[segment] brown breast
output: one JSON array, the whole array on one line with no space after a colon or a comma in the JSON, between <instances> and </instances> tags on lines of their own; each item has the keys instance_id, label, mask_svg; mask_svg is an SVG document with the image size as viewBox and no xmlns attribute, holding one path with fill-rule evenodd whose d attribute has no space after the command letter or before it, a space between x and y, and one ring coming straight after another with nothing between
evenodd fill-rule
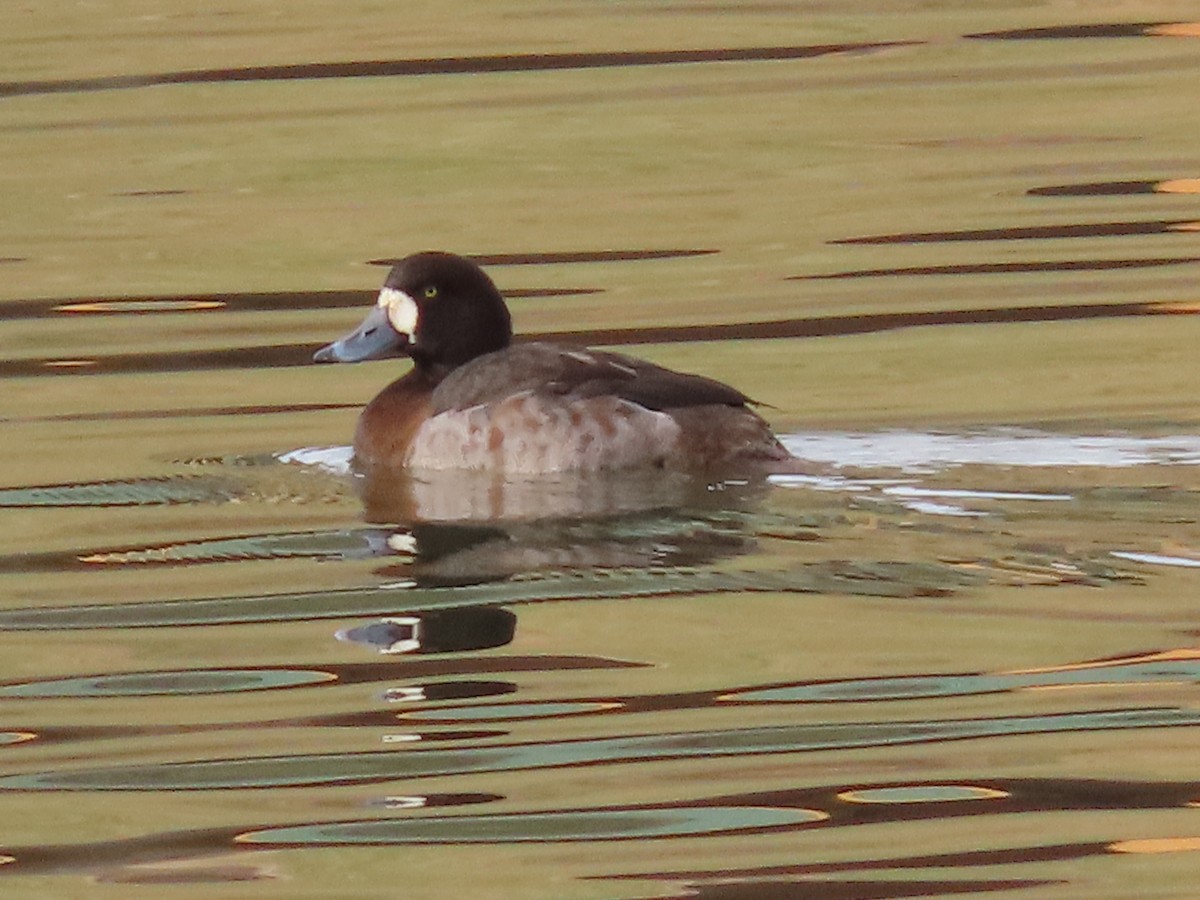
<instances>
[{"instance_id":1,"label":"brown breast","mask_svg":"<svg viewBox=\"0 0 1200 900\"><path fill-rule=\"evenodd\" d=\"M388 386L365 407L358 421L354 444L356 462L361 465L403 467L408 449L417 431L430 415L430 397L433 386L414 369Z\"/></svg>"}]
</instances>

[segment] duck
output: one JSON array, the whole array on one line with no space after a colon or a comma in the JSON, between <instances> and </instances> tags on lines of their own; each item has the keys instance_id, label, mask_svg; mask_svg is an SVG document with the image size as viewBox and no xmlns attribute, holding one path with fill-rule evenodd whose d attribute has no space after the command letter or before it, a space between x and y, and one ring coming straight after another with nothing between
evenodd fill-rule
<instances>
[{"instance_id":1,"label":"duck","mask_svg":"<svg viewBox=\"0 0 1200 900\"><path fill-rule=\"evenodd\" d=\"M354 465L361 470L480 470L508 475L540 475L638 469L682 471L774 467L793 459L744 393L715 379L673 370L623 354L539 341L514 341L511 314L493 280L475 262L452 253L429 251L406 256L390 270L374 306L357 329L316 351L313 361L347 363L394 357L408 357L413 367L374 397L360 413L354 437Z\"/></svg>"}]
</instances>

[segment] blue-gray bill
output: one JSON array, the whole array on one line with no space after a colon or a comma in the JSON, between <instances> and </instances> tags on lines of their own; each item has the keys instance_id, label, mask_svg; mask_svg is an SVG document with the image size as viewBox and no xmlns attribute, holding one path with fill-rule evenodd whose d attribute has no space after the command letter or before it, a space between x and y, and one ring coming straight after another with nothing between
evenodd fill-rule
<instances>
[{"instance_id":1,"label":"blue-gray bill","mask_svg":"<svg viewBox=\"0 0 1200 900\"><path fill-rule=\"evenodd\" d=\"M408 344L408 336L395 331L383 307L375 306L359 326L349 334L317 351L313 358L315 362L352 362L402 356Z\"/></svg>"}]
</instances>

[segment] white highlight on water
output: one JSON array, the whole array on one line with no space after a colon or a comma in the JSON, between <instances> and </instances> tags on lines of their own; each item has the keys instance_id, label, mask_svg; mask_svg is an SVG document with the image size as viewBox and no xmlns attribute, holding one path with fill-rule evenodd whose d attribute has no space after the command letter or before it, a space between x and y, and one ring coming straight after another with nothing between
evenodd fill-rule
<instances>
[{"instance_id":1,"label":"white highlight on water","mask_svg":"<svg viewBox=\"0 0 1200 900\"><path fill-rule=\"evenodd\" d=\"M785 435L780 438L792 453L803 460L825 463L840 467L889 468L917 474L926 474L963 465L988 465L1018 467L1105 467L1120 468L1145 465L1200 465L1200 435L1183 435L1149 438L1127 435L1085 435L1053 434L1020 429L1000 429L991 431L959 434L897 430L880 432L816 432Z\"/></svg>"},{"instance_id":2,"label":"white highlight on water","mask_svg":"<svg viewBox=\"0 0 1200 900\"><path fill-rule=\"evenodd\" d=\"M336 446L334 447L305 447L285 452L276 456L279 462L313 467L327 473L337 475L348 475L352 473L351 464L354 449L350 446Z\"/></svg>"},{"instance_id":3,"label":"white highlight on water","mask_svg":"<svg viewBox=\"0 0 1200 900\"><path fill-rule=\"evenodd\" d=\"M820 475L782 474L770 476L771 482L783 487L854 493L876 501L892 500L911 510L930 515L983 516L989 513L967 508L970 501L1007 502L1066 502L1074 498L1067 494L920 487L913 476L934 473L966 465L1006 467L1098 467L1121 468L1149 465L1200 465L1200 435L1178 435L1148 438L1130 435L1084 435L1054 434L1021 429L1001 429L961 434L894 430L879 432L811 432L780 436L783 442L799 459L839 467L894 470L905 477L855 478L834 473ZM280 462L312 466L333 474L350 475L351 447L307 447L280 454ZM1154 558L1158 564L1200 565L1191 561L1167 562L1171 557ZM1121 557L1149 563L1146 558ZM955 505L947 500L965 501Z\"/></svg>"},{"instance_id":4,"label":"white highlight on water","mask_svg":"<svg viewBox=\"0 0 1200 900\"><path fill-rule=\"evenodd\" d=\"M854 493L874 502L892 500L913 511L930 515L977 517L989 514L969 507L972 501L1007 502L1065 502L1074 499L1068 494L921 487L913 476L928 475L966 465L1005 467L1094 467L1123 468L1147 465L1200 465L1200 436L1184 435L1150 438L1128 435L1086 435L1054 434L1022 429L998 429L984 432L945 433L898 430L878 432L813 432L780 436L787 448L801 460L843 468L892 470L909 477L891 478L856 478L840 475L773 475L770 481L781 486Z\"/></svg>"},{"instance_id":5,"label":"white highlight on water","mask_svg":"<svg viewBox=\"0 0 1200 900\"><path fill-rule=\"evenodd\" d=\"M1194 568L1200 568L1200 559L1159 554L1118 551L1112 551L1111 555L1121 559L1153 565L1163 565Z\"/></svg>"}]
</instances>

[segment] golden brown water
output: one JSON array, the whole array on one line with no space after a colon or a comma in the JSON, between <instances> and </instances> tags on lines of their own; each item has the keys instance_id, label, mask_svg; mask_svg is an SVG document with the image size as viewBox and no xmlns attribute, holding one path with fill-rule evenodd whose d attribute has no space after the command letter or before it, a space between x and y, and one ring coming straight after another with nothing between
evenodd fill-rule
<instances>
[{"instance_id":1,"label":"golden brown water","mask_svg":"<svg viewBox=\"0 0 1200 900\"><path fill-rule=\"evenodd\" d=\"M4 897L497 897L871 898L981 894L1048 897L1193 897L1200 866L1200 643L1200 362L1200 157L1196 4L620 3L405 5L303 3L190 11L125 0L94 7L28 2L0 30L0 328L0 428L7 434L0 492L0 883ZM618 348L733 382L755 397L812 474L746 484L644 478L360 484L344 470L356 410L394 374L394 364L315 368L310 351L356 322L392 259L428 247L474 255L508 295L519 332Z\"/></svg>"}]
</instances>

